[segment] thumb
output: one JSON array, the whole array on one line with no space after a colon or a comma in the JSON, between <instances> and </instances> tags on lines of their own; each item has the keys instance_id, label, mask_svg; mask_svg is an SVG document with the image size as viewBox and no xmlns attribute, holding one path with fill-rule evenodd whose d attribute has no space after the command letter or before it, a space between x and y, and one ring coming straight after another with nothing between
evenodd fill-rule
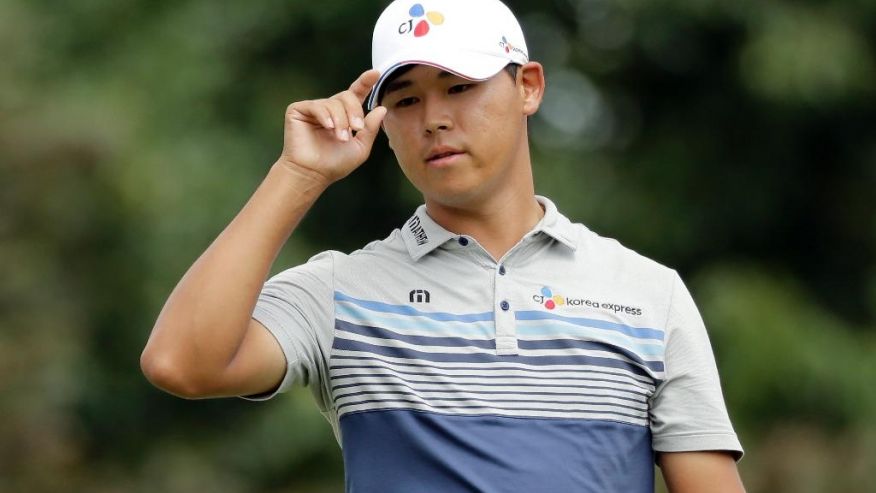
<instances>
[{"instance_id":1,"label":"thumb","mask_svg":"<svg viewBox=\"0 0 876 493\"><path fill-rule=\"evenodd\" d=\"M356 138L364 145L369 147L372 146L379 132L383 120L387 113L387 109L383 106L379 106L366 115L364 120L365 128L356 134Z\"/></svg>"}]
</instances>

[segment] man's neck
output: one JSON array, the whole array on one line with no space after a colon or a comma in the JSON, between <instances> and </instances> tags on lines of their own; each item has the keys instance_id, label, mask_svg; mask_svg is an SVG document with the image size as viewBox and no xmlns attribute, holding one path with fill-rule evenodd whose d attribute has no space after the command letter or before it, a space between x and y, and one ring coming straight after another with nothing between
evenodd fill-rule
<instances>
[{"instance_id":1,"label":"man's neck","mask_svg":"<svg viewBox=\"0 0 876 493\"><path fill-rule=\"evenodd\" d=\"M530 189L521 194L509 194L493 198L487 202L471 208L453 207L427 201L427 211L433 220L447 230L457 234L472 236L497 262L525 236L544 217L544 210L535 198L534 191Z\"/></svg>"}]
</instances>

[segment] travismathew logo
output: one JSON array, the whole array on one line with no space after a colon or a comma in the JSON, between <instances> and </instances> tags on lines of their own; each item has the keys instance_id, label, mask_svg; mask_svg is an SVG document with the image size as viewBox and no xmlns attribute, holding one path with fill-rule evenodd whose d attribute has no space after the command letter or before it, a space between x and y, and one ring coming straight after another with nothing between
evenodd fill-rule
<instances>
[{"instance_id":1,"label":"travismathew logo","mask_svg":"<svg viewBox=\"0 0 876 493\"><path fill-rule=\"evenodd\" d=\"M409 301L412 303L430 303L430 293L426 290L418 289L410 291L409 296Z\"/></svg>"},{"instance_id":2,"label":"travismathew logo","mask_svg":"<svg viewBox=\"0 0 876 493\"><path fill-rule=\"evenodd\" d=\"M410 231L416 241L418 247L428 243L429 239L427 234L422 226L419 216L416 215L410 219L407 224Z\"/></svg>"}]
</instances>

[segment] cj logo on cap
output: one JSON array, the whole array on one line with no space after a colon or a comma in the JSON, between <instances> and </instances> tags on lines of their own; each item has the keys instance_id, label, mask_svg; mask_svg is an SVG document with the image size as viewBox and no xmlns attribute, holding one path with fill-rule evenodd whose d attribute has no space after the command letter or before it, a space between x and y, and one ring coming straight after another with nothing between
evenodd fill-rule
<instances>
[{"instance_id":1,"label":"cj logo on cap","mask_svg":"<svg viewBox=\"0 0 876 493\"><path fill-rule=\"evenodd\" d=\"M528 59L526 52L521 49L516 47L509 42L505 36L502 36L502 39L499 44L504 50L505 52L509 54L513 52L519 53Z\"/></svg>"},{"instance_id":2,"label":"cj logo on cap","mask_svg":"<svg viewBox=\"0 0 876 493\"><path fill-rule=\"evenodd\" d=\"M426 12L422 4L416 3L409 9L409 14L412 18L400 25L398 30L399 34L405 34L413 31L415 37L421 37L427 35L430 30L430 23L434 25L440 25L444 23L444 15L436 11L432 11ZM427 18L417 21L417 19L425 16Z\"/></svg>"}]
</instances>

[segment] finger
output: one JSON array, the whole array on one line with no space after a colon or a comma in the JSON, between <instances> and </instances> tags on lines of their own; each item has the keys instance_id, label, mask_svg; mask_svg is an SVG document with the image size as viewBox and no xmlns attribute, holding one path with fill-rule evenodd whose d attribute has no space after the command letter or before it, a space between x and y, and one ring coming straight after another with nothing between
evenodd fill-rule
<instances>
[{"instance_id":1,"label":"finger","mask_svg":"<svg viewBox=\"0 0 876 493\"><path fill-rule=\"evenodd\" d=\"M365 117L364 121L365 125L363 129L357 133L356 137L360 142L368 147L372 146L375 139L380 130L382 122L387 113L387 108L380 106L373 110Z\"/></svg>"},{"instance_id":2,"label":"finger","mask_svg":"<svg viewBox=\"0 0 876 493\"><path fill-rule=\"evenodd\" d=\"M331 118L333 122L336 136L339 140L348 141L350 137L350 126L346 110L342 102L338 99L332 98L333 99L324 100L324 106L331 115Z\"/></svg>"},{"instance_id":3,"label":"finger","mask_svg":"<svg viewBox=\"0 0 876 493\"><path fill-rule=\"evenodd\" d=\"M365 101L371 90L380 78L380 72L374 68L361 74L357 80L352 83L349 89L355 96L358 100L360 105Z\"/></svg>"},{"instance_id":4,"label":"finger","mask_svg":"<svg viewBox=\"0 0 876 493\"><path fill-rule=\"evenodd\" d=\"M352 92L353 91L345 91L335 96L343 103L352 130L357 131L361 130L365 127L364 120L364 114L362 104Z\"/></svg>"},{"instance_id":5,"label":"finger","mask_svg":"<svg viewBox=\"0 0 876 493\"><path fill-rule=\"evenodd\" d=\"M320 125L327 129L334 129L334 124L331 115L327 108L316 101L305 101L291 104L286 112L290 120L301 120L313 124Z\"/></svg>"}]
</instances>

